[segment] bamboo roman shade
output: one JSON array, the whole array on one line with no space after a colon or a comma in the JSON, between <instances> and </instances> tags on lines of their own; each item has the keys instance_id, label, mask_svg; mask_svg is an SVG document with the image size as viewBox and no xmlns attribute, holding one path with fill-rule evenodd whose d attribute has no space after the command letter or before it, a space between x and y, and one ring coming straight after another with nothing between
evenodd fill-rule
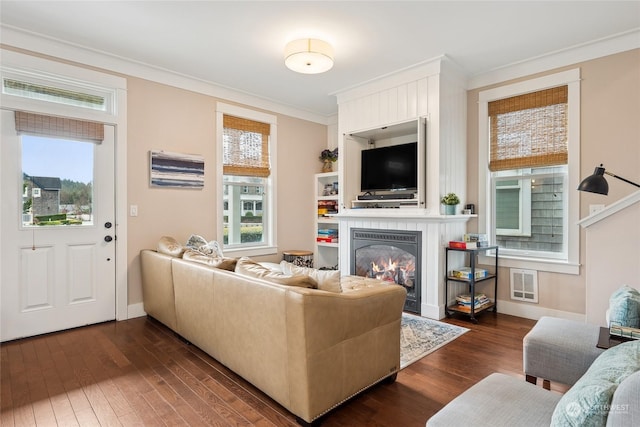
<instances>
[{"instance_id":1,"label":"bamboo roman shade","mask_svg":"<svg viewBox=\"0 0 640 427\"><path fill-rule=\"evenodd\" d=\"M488 103L488 112L490 119L490 159L489 170L494 171L549 166L566 164L568 159L567 130L568 86L562 86L531 93L494 101Z\"/></svg>"},{"instance_id":2,"label":"bamboo roman shade","mask_svg":"<svg viewBox=\"0 0 640 427\"><path fill-rule=\"evenodd\" d=\"M245 176L266 177L270 176L269 144L270 124L232 116L224 115L223 122L223 171L225 175L238 175Z\"/></svg>"},{"instance_id":3,"label":"bamboo roman shade","mask_svg":"<svg viewBox=\"0 0 640 427\"><path fill-rule=\"evenodd\" d=\"M17 132L49 137L56 137L70 139L74 140L89 141L100 143L104 140L104 125L101 123L59 117L16 111L15 114L15 124Z\"/></svg>"}]
</instances>

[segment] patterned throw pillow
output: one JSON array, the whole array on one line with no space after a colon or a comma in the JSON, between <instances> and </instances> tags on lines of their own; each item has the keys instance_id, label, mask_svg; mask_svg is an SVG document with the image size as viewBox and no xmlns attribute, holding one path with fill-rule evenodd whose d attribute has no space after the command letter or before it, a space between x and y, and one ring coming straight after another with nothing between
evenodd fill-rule
<instances>
[{"instance_id":1,"label":"patterned throw pillow","mask_svg":"<svg viewBox=\"0 0 640 427\"><path fill-rule=\"evenodd\" d=\"M296 275L299 274L306 275L314 279L318 285L318 289L331 292L340 293L342 292L340 281L340 270L322 270L306 267L302 267L286 261L281 261L280 265L282 270L286 274Z\"/></svg>"},{"instance_id":2,"label":"patterned throw pillow","mask_svg":"<svg viewBox=\"0 0 640 427\"><path fill-rule=\"evenodd\" d=\"M627 285L624 285L612 293L609 302L609 320L610 324L615 324L621 326L636 328L640 328L640 292L637 290Z\"/></svg>"},{"instance_id":3,"label":"patterned throw pillow","mask_svg":"<svg viewBox=\"0 0 640 427\"><path fill-rule=\"evenodd\" d=\"M612 398L619 384L635 372L640 371L640 341L630 341L611 348L603 352L593 363L582 377L562 396L553 413L551 426L555 427L576 426L584 427L589 426L605 426Z\"/></svg>"},{"instance_id":4,"label":"patterned throw pillow","mask_svg":"<svg viewBox=\"0 0 640 427\"><path fill-rule=\"evenodd\" d=\"M238 260L236 267L236 273L249 277L253 277L280 284L294 286L316 289L318 286L317 282L312 278L306 275L288 275L281 272L275 271L256 262L247 257L243 257Z\"/></svg>"},{"instance_id":5,"label":"patterned throw pillow","mask_svg":"<svg viewBox=\"0 0 640 427\"><path fill-rule=\"evenodd\" d=\"M220 244L216 241L207 242L205 238L201 236L193 234L195 235L191 235L185 246L190 249L197 251L205 255L217 257L224 257Z\"/></svg>"},{"instance_id":6,"label":"patterned throw pillow","mask_svg":"<svg viewBox=\"0 0 640 427\"><path fill-rule=\"evenodd\" d=\"M207 241L203 237L198 235L192 234L189 238L185 246L190 249L197 250L202 246L207 244Z\"/></svg>"}]
</instances>

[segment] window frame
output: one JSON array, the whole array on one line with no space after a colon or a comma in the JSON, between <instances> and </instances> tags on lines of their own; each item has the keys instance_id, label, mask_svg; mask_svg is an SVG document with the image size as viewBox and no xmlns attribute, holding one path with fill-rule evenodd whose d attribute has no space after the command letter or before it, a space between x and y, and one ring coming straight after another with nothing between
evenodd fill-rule
<instances>
[{"instance_id":1,"label":"window frame","mask_svg":"<svg viewBox=\"0 0 640 427\"><path fill-rule=\"evenodd\" d=\"M277 245L277 230L276 226L277 210L277 196L276 192L277 184L277 116L229 104L218 102L216 106L216 174L218 181L216 186L219 197L217 197L217 214L218 219L217 230L218 240L222 245L224 232L224 197L223 140L224 114L270 124L269 151L271 174L265 178L264 192L263 227L264 242L238 245L223 245L223 251L227 254L235 254L232 256L255 256L276 254L278 250Z\"/></svg>"},{"instance_id":2,"label":"window frame","mask_svg":"<svg viewBox=\"0 0 640 427\"><path fill-rule=\"evenodd\" d=\"M494 201L497 197L497 193L498 189L496 183L500 181L506 181L517 180L518 186L511 186L511 188L519 188L519 197L519 221L520 227L515 232L514 229L500 229L496 228L496 235L509 236L531 236L531 216L530 212L531 202L531 178L526 176L509 174L503 173L511 171L501 171L496 173L492 174L491 178L492 182L491 187L495 193L493 195ZM500 188L505 190L510 188L505 186Z\"/></svg>"},{"instance_id":3,"label":"window frame","mask_svg":"<svg viewBox=\"0 0 640 427\"><path fill-rule=\"evenodd\" d=\"M495 219L492 208L494 200L492 181L492 175L488 168L490 155L488 103L492 101L542 90L563 85L568 85L568 111L567 116L568 130L567 195L567 226L565 241L567 246L566 259L545 258L534 253L517 255L500 252L501 266L570 274L579 274L579 198L578 191L572 191L579 184L580 162L580 68L573 69L486 90L479 92L478 108L479 154L478 159L479 205L478 232L490 234L488 230L492 230ZM492 264L494 254L488 254L480 257L480 262Z\"/></svg>"}]
</instances>

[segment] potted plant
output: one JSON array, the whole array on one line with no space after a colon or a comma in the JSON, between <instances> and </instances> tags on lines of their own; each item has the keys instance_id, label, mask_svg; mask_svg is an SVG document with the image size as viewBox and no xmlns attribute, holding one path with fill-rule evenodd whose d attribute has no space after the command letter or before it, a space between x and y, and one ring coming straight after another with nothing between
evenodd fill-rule
<instances>
[{"instance_id":1,"label":"potted plant","mask_svg":"<svg viewBox=\"0 0 640 427\"><path fill-rule=\"evenodd\" d=\"M460 202L460 200L458 196L454 193L449 193L447 194L441 198L441 203L446 206L445 207L445 214L450 215L456 214L455 213L455 208Z\"/></svg>"},{"instance_id":2,"label":"potted plant","mask_svg":"<svg viewBox=\"0 0 640 427\"><path fill-rule=\"evenodd\" d=\"M323 161L323 165L322 172L332 172L332 163L338 160L338 150L337 146L334 150L324 149L319 157L320 160Z\"/></svg>"}]
</instances>

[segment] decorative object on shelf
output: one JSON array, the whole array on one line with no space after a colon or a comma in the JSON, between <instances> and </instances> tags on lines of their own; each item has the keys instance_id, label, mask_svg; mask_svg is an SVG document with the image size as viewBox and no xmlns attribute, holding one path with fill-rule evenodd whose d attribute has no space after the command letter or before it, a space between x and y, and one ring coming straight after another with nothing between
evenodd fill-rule
<instances>
[{"instance_id":1,"label":"decorative object on shelf","mask_svg":"<svg viewBox=\"0 0 640 427\"><path fill-rule=\"evenodd\" d=\"M604 176L606 174L640 188L640 184L631 181L606 171L602 164L598 167L596 167L593 174L585 178L579 185L577 189L580 191L584 191L604 195L608 195L608 184Z\"/></svg>"},{"instance_id":2,"label":"decorative object on shelf","mask_svg":"<svg viewBox=\"0 0 640 427\"><path fill-rule=\"evenodd\" d=\"M293 71L305 74L316 74L325 72L329 70L333 67L333 47L328 43L321 40L309 38L290 41L286 46L284 54L286 67Z\"/></svg>"},{"instance_id":3,"label":"decorative object on shelf","mask_svg":"<svg viewBox=\"0 0 640 427\"><path fill-rule=\"evenodd\" d=\"M322 172L332 172L333 167L332 166L333 162L337 161L338 157L338 149L337 147L333 150L326 149L321 152L319 158L323 163Z\"/></svg>"},{"instance_id":4,"label":"decorative object on shelf","mask_svg":"<svg viewBox=\"0 0 640 427\"><path fill-rule=\"evenodd\" d=\"M458 196L454 193L449 193L441 198L441 203L446 206L445 207L445 214L450 215L451 215L455 214L455 210L456 206L460 203L460 200Z\"/></svg>"}]
</instances>

